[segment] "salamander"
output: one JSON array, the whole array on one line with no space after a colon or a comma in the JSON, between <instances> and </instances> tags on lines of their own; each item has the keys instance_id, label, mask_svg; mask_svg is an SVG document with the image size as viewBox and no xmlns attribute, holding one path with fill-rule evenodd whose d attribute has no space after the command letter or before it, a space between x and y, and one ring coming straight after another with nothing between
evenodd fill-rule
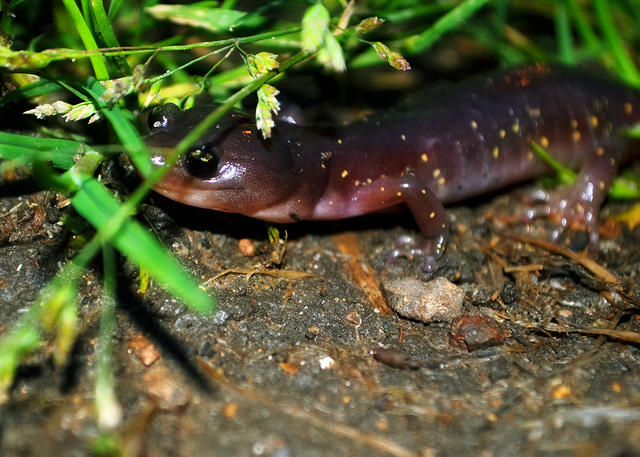
<instances>
[{"instance_id":1,"label":"salamander","mask_svg":"<svg viewBox=\"0 0 640 457\"><path fill-rule=\"evenodd\" d=\"M197 145L172 168L154 190L170 198L189 205L245 215L277 223L348 218L404 204L414 216L422 235L407 247L423 259L423 269L432 271L447 242L447 214L442 206L532 179L551 170L531 149L531 140L548 150L555 159L579 172L575 183L548 203L547 211L558 214L562 228L580 224L589 231L591 243L597 243L598 211L621 163L630 161L638 153L637 146L624 138L620 131L640 120L640 92L605 78L569 69L536 64L435 89L405 105L339 126L320 129L277 120L272 138L265 140L251 119L236 113L228 114L202 137ZM166 158L162 148L172 147L212 109L179 110L175 105L165 105L151 115L152 130L146 142L154 149L153 163L163 165Z\"/></svg>"}]
</instances>

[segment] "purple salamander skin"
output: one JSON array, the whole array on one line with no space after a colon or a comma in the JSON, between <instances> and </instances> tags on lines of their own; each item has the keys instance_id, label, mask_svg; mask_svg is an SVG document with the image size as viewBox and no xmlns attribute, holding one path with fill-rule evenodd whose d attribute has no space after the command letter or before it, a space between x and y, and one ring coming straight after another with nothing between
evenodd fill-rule
<instances>
[{"instance_id":1,"label":"purple salamander skin","mask_svg":"<svg viewBox=\"0 0 640 457\"><path fill-rule=\"evenodd\" d=\"M415 252L424 256L424 268L430 270L446 245L447 217L442 205L486 193L551 172L531 150L530 141L535 141L566 166L580 170L576 182L548 205L551 212L559 213L563 227L579 222L590 231L591 241L597 243L597 222L599 209L621 163L630 161L638 151L620 135L621 130L640 120L640 94L625 86L570 70L534 65L497 75L481 77L430 94L419 103L372 116L323 132L287 122L277 122L272 138L265 141L252 120L236 114L229 115L200 139L199 145L168 173L155 190L167 197L194 206L235 213L275 222L341 219L404 204L410 209L422 233ZM172 147L212 109L181 112L166 108L156 113L155 127L147 140L152 147ZM155 164L164 163L161 149L156 149Z\"/></svg>"}]
</instances>

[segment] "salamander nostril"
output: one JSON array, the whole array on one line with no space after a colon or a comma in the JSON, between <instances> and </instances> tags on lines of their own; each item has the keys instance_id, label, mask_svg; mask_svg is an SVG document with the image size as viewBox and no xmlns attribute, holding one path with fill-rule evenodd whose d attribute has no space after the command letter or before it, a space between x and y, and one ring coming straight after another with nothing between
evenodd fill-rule
<instances>
[{"instance_id":1,"label":"salamander nostril","mask_svg":"<svg viewBox=\"0 0 640 457\"><path fill-rule=\"evenodd\" d=\"M191 150L184 155L183 160L184 169L195 178L203 179L207 179L211 178L217 174L219 166L219 160L214 151L215 147L208 143Z\"/></svg>"}]
</instances>

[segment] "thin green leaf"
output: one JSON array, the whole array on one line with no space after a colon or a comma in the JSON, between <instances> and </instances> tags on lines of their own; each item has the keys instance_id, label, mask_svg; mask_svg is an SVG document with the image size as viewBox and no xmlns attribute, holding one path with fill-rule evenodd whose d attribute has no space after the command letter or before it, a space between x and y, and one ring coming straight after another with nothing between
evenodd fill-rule
<instances>
[{"instance_id":1,"label":"thin green leaf","mask_svg":"<svg viewBox=\"0 0 640 457\"><path fill-rule=\"evenodd\" d=\"M43 138L0 132L0 158L19 160L23 162L46 161L51 161L56 168L64 169L68 169L74 164L74 156L85 151L86 147L83 143L70 140Z\"/></svg>"},{"instance_id":2,"label":"thin green leaf","mask_svg":"<svg viewBox=\"0 0 640 457\"><path fill-rule=\"evenodd\" d=\"M99 335L96 347L97 359L95 390L95 398L94 402L98 425L103 429L112 429L120 423L121 417L121 408L117 400L114 387L114 380L112 360L112 340L115 328L115 302L117 270L114 249L109 245L104 245L103 250L103 269L104 273L102 313L100 319Z\"/></svg>"},{"instance_id":3,"label":"thin green leaf","mask_svg":"<svg viewBox=\"0 0 640 457\"><path fill-rule=\"evenodd\" d=\"M74 0L62 0L62 1L70 15L83 42L87 50L97 49L98 46L82 14L78 8ZM102 80L110 79L109 74L102 56L98 54L92 54L90 58L96 77Z\"/></svg>"},{"instance_id":4,"label":"thin green leaf","mask_svg":"<svg viewBox=\"0 0 640 457\"><path fill-rule=\"evenodd\" d=\"M104 8L103 1L101 0L91 0L93 16L100 36L106 46L107 47L116 48L120 46L116 36L112 28L110 20ZM123 76L131 74L131 70L124 56L117 55L110 58L112 62L119 71L120 76Z\"/></svg>"},{"instance_id":5,"label":"thin green leaf","mask_svg":"<svg viewBox=\"0 0 640 457\"><path fill-rule=\"evenodd\" d=\"M574 49L572 33L567 6L564 0L558 0L555 4L555 11L554 18L556 38L558 45L558 53L561 62L567 65L574 65L576 61L575 49Z\"/></svg>"},{"instance_id":6,"label":"thin green leaf","mask_svg":"<svg viewBox=\"0 0 640 457\"><path fill-rule=\"evenodd\" d=\"M612 16L608 0L594 0L593 3L597 18L607 46L613 55L619 75L628 83L636 87L640 87L640 74L631 57L625 47L625 43L619 33Z\"/></svg>"},{"instance_id":7,"label":"thin green leaf","mask_svg":"<svg viewBox=\"0 0 640 457\"><path fill-rule=\"evenodd\" d=\"M407 41L407 48L413 53L423 52L442 37L446 33L459 27L470 18L478 11L487 4L489 0L465 0L445 14L430 27L417 36L413 37Z\"/></svg>"},{"instance_id":8,"label":"thin green leaf","mask_svg":"<svg viewBox=\"0 0 640 457\"><path fill-rule=\"evenodd\" d=\"M309 52L315 51L322 45L325 36L329 31L328 27L330 19L330 15L326 8L320 3L316 3L306 10L302 19L302 23L303 29L301 33L301 41L303 50Z\"/></svg>"},{"instance_id":9,"label":"thin green leaf","mask_svg":"<svg viewBox=\"0 0 640 457\"><path fill-rule=\"evenodd\" d=\"M38 346L41 340L40 331L34 326L16 326L5 336L0 341L0 405L4 404L8 399L8 389L12 385L18 366L23 359L34 351Z\"/></svg>"},{"instance_id":10,"label":"thin green leaf","mask_svg":"<svg viewBox=\"0 0 640 457\"><path fill-rule=\"evenodd\" d=\"M0 98L0 107L12 102L25 98L32 98L51 93L60 89L60 85L56 82L40 79L42 80L21 87L10 92Z\"/></svg>"},{"instance_id":11,"label":"thin green leaf","mask_svg":"<svg viewBox=\"0 0 640 457\"><path fill-rule=\"evenodd\" d=\"M264 22L264 18L258 15L247 16L246 12L229 9L213 8L201 4L182 5L158 4L145 9L146 12L157 19L170 21L177 24L206 29L214 33L228 32L238 21L242 19L241 27L254 27L258 26Z\"/></svg>"},{"instance_id":12,"label":"thin green leaf","mask_svg":"<svg viewBox=\"0 0 640 457\"><path fill-rule=\"evenodd\" d=\"M177 51L182 51L197 48L204 48L258 42L292 34L301 31L299 27L267 32L245 37L211 41L180 45L154 46L142 46L120 50L81 50L60 48L48 49L38 52L23 50L14 51L5 47L0 47L0 68L16 72L26 72L43 68L55 61L100 57L103 56L149 54L158 52Z\"/></svg>"},{"instance_id":13,"label":"thin green leaf","mask_svg":"<svg viewBox=\"0 0 640 457\"><path fill-rule=\"evenodd\" d=\"M152 169L146 147L133 123L123 112L118 105L107 106L100 98L105 89L99 84L94 84L90 87L85 87L85 90L94 98L94 102L99 106L104 117L109 121L132 161L140 173L146 177L150 174Z\"/></svg>"},{"instance_id":14,"label":"thin green leaf","mask_svg":"<svg viewBox=\"0 0 640 457\"><path fill-rule=\"evenodd\" d=\"M115 16L117 13L122 4L122 0L112 0L109 5L108 18L111 21L113 21Z\"/></svg>"},{"instance_id":15,"label":"thin green leaf","mask_svg":"<svg viewBox=\"0 0 640 457\"><path fill-rule=\"evenodd\" d=\"M640 198L640 190L639 181L637 176L628 176L619 176L615 178L608 193L608 197L620 200L634 200Z\"/></svg>"},{"instance_id":16,"label":"thin green leaf","mask_svg":"<svg viewBox=\"0 0 640 457\"><path fill-rule=\"evenodd\" d=\"M576 178L576 173L569 168L563 165L555 159L543 148L534 141L530 141L530 145L534 153L539 157L556 172L560 181L565 184L573 184Z\"/></svg>"},{"instance_id":17,"label":"thin green leaf","mask_svg":"<svg viewBox=\"0 0 640 457\"><path fill-rule=\"evenodd\" d=\"M146 269L157 282L171 293L183 300L187 306L198 312L205 313L213 311L216 306L214 302L184 270L182 266L172 257L160 243L135 220L129 219L122 224L121 229L110 239L114 246L124 255L142 268ZM118 202L99 182L92 178L88 178L80 186L79 190L72 199L72 204L78 213L86 219L98 230L104 229L108 225L120 206Z\"/></svg>"},{"instance_id":18,"label":"thin green leaf","mask_svg":"<svg viewBox=\"0 0 640 457\"><path fill-rule=\"evenodd\" d=\"M593 30L582 8L577 4L576 0L565 0L566 4L575 26L576 31L587 49L595 56L602 47L599 39Z\"/></svg>"}]
</instances>

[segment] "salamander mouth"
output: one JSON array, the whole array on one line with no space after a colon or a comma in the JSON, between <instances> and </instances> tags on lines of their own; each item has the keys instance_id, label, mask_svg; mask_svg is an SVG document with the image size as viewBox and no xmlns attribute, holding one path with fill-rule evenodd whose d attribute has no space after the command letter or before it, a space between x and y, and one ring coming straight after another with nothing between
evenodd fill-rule
<instances>
[{"instance_id":1,"label":"salamander mouth","mask_svg":"<svg viewBox=\"0 0 640 457\"><path fill-rule=\"evenodd\" d=\"M158 193L172 200L191 206L209 209L217 209L225 211L230 211L219 207L219 203L227 201L234 201L240 190L236 187L223 187L205 190L192 186L166 185L162 184L155 186L154 190Z\"/></svg>"}]
</instances>

